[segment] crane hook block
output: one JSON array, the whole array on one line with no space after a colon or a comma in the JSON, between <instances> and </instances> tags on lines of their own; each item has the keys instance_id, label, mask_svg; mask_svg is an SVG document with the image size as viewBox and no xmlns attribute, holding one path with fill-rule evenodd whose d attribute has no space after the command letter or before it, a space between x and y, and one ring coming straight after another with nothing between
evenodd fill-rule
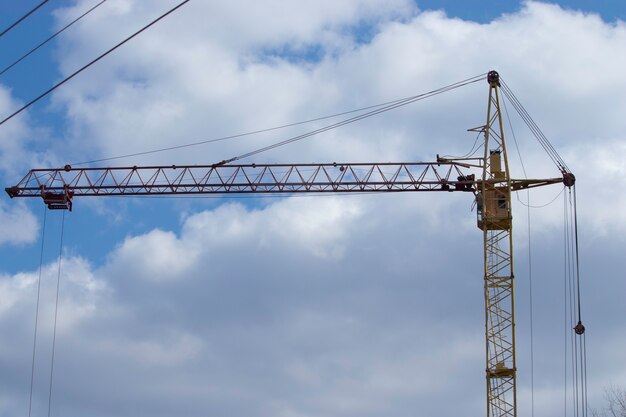
<instances>
[{"instance_id":1,"label":"crane hook block","mask_svg":"<svg viewBox=\"0 0 626 417\"><path fill-rule=\"evenodd\" d=\"M581 335L584 334L585 330L585 328L581 321L579 320L577 324L574 328L574 330L577 335Z\"/></svg>"}]
</instances>

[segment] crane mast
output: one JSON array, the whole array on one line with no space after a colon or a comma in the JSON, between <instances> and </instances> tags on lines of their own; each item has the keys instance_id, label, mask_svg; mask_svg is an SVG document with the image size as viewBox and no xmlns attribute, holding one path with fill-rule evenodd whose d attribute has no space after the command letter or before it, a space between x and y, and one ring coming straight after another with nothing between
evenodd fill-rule
<instances>
[{"instance_id":1,"label":"crane mast","mask_svg":"<svg viewBox=\"0 0 626 417\"><path fill-rule=\"evenodd\" d=\"M494 70L488 73L489 93L487 120L484 130L485 141L482 178L477 196L478 227L483 230L484 254L484 282L486 358L487 417L516 416L517 405L515 339L513 253L511 198L511 180L498 91L499 85L499 76Z\"/></svg>"},{"instance_id":2,"label":"crane mast","mask_svg":"<svg viewBox=\"0 0 626 417\"><path fill-rule=\"evenodd\" d=\"M72 209L73 199L80 196L122 196L183 194L360 193L435 191L444 192L469 192L475 195L477 210L477 226L483 232L487 413L487 417L517 417L517 411L514 300L514 281L511 196L513 191L558 183L571 187L575 180L574 175L562 169L563 177L543 179L511 179L499 97L500 80L497 71L490 71L487 77L489 92L486 125L471 130L484 133L484 154L482 158L448 159L437 157L436 162L390 163L229 164L225 161L213 165L157 166L133 166L106 168L74 168L69 165L56 169L32 169L16 186L5 188L10 197L41 197L50 209Z\"/></svg>"}]
</instances>

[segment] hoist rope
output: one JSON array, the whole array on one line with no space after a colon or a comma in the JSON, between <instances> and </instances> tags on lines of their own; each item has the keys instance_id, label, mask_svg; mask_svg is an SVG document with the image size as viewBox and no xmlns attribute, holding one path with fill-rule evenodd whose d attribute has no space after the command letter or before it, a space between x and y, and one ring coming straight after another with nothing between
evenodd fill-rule
<instances>
[{"instance_id":1,"label":"hoist rope","mask_svg":"<svg viewBox=\"0 0 626 417\"><path fill-rule=\"evenodd\" d=\"M63 210L62 217L61 232L58 263L57 278L56 292L55 309L53 331L53 335L51 359L50 379L49 386L48 411L48 417L50 417L51 411L53 381L54 364L55 360L56 342L57 324L58 314L59 294L61 271L63 248L64 229L65 219L65 210Z\"/></svg>"},{"instance_id":2,"label":"hoist rope","mask_svg":"<svg viewBox=\"0 0 626 417\"><path fill-rule=\"evenodd\" d=\"M374 116L388 111L393 110L424 99L438 95L451 90L483 80L485 74L481 74L440 88L432 91L407 98L362 114L341 121L309 132L289 138L261 148L218 162L216 165L221 165L233 162L279 147L313 136L320 133L324 132Z\"/></svg>"},{"instance_id":3,"label":"hoist rope","mask_svg":"<svg viewBox=\"0 0 626 417\"><path fill-rule=\"evenodd\" d=\"M568 333L571 347L572 403L573 401L572 411L576 417L587 417L588 411L586 348L586 341L585 330L582 324L581 305L581 294L579 258L575 186L569 189L564 201L565 225L565 245L566 278L565 286L566 300L565 304L566 308L565 339L566 343L565 350L565 357L567 357L567 345ZM565 399L567 403L567 369L565 375ZM569 321L566 320L569 314Z\"/></svg>"},{"instance_id":4,"label":"hoist rope","mask_svg":"<svg viewBox=\"0 0 626 417\"><path fill-rule=\"evenodd\" d=\"M31 372L28 416L31 417L34 380L36 352L38 326L38 318L40 301L41 285L43 262L44 249L47 213L47 207L43 206L44 213L43 216L40 253L39 271L38 275L37 290L36 305L34 329Z\"/></svg>"},{"instance_id":5,"label":"hoist rope","mask_svg":"<svg viewBox=\"0 0 626 417\"><path fill-rule=\"evenodd\" d=\"M580 265L579 264L579 244L578 231L577 208L576 187L575 184L572 188L573 198L573 205L572 210L573 216L574 238L574 246L575 262L576 290L577 294L576 299L578 316L577 317L577 326L582 325L581 304ZM588 412L587 393L586 339L584 329L581 335L577 333L579 337L577 338L580 354L578 359L580 363L581 381L581 406L584 417L586 417Z\"/></svg>"},{"instance_id":6,"label":"hoist rope","mask_svg":"<svg viewBox=\"0 0 626 417\"><path fill-rule=\"evenodd\" d=\"M568 224L569 218L567 210L567 193L564 193L563 198L563 229L564 251L563 255L564 265L563 269L564 271L564 327L564 409L564 417L567 417L568 403L568 345L569 347L568 340L571 336L570 332L571 328L569 324L571 323L571 302L567 301L570 300L569 269L569 245ZM573 365L572 367L572 375L573 373Z\"/></svg>"}]
</instances>

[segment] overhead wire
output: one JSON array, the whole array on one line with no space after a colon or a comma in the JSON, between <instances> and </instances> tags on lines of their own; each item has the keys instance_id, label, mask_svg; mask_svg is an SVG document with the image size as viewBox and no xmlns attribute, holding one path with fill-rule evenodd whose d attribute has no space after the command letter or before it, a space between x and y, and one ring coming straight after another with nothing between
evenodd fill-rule
<instances>
[{"instance_id":1,"label":"overhead wire","mask_svg":"<svg viewBox=\"0 0 626 417\"><path fill-rule=\"evenodd\" d=\"M46 3L50 0L44 0L31 10L8 27L1 32L0 33L0 37L4 36L7 33L14 28L19 24L26 19Z\"/></svg>"},{"instance_id":2,"label":"overhead wire","mask_svg":"<svg viewBox=\"0 0 626 417\"><path fill-rule=\"evenodd\" d=\"M176 6L152 21L151 22L122 41L85 65L50 88L15 111L11 114L0 121L0 126L17 115L64 84L86 69L123 45L146 30L190 1L191 0L184 0Z\"/></svg>"},{"instance_id":3,"label":"overhead wire","mask_svg":"<svg viewBox=\"0 0 626 417\"><path fill-rule=\"evenodd\" d=\"M66 25L33 48L28 52L12 63L0 71L0 77L5 73L28 57L39 49L46 44L55 38L67 29L90 13L105 2L108 0L101 0L100 2L93 6L89 9Z\"/></svg>"}]
</instances>

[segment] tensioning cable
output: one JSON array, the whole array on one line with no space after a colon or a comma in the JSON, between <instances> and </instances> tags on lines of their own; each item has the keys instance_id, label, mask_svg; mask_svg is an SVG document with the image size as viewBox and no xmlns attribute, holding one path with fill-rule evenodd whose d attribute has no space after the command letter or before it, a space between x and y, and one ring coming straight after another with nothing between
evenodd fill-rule
<instances>
[{"instance_id":1,"label":"tensioning cable","mask_svg":"<svg viewBox=\"0 0 626 417\"><path fill-rule=\"evenodd\" d=\"M251 156L307 138L330 130L368 118L419 101L480 81L484 79L485 73L469 78L425 93L410 97L376 109L312 131L283 140L275 143L219 162L214 165L223 165L243 159L247 158Z\"/></svg>"}]
</instances>

